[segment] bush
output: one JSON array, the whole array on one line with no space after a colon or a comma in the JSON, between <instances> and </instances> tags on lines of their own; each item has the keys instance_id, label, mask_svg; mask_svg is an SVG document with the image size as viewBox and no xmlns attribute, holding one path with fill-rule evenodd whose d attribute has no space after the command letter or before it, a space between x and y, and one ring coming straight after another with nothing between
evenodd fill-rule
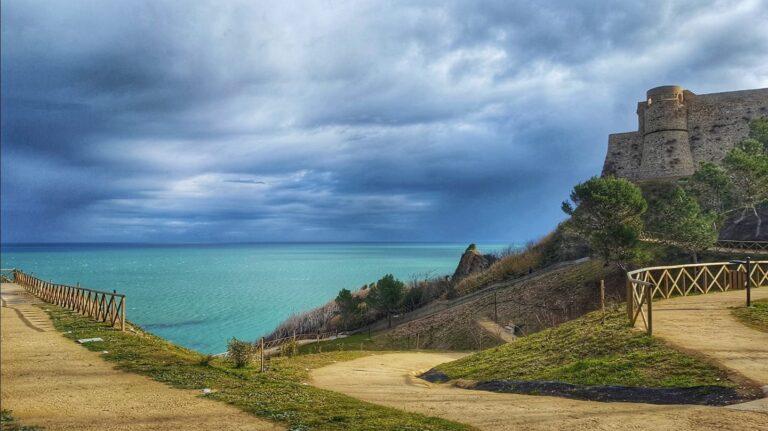
<instances>
[{"instance_id":1,"label":"bush","mask_svg":"<svg viewBox=\"0 0 768 431\"><path fill-rule=\"evenodd\" d=\"M229 340L227 347L227 357L234 363L235 367L240 368L244 367L249 364L255 350L254 346L248 342L239 340L234 337Z\"/></svg>"},{"instance_id":2,"label":"bush","mask_svg":"<svg viewBox=\"0 0 768 431\"><path fill-rule=\"evenodd\" d=\"M203 366L210 366L214 359L215 359L215 355L211 355L210 354L206 355L202 355L200 359L199 364Z\"/></svg>"},{"instance_id":3,"label":"bush","mask_svg":"<svg viewBox=\"0 0 768 431\"><path fill-rule=\"evenodd\" d=\"M283 345L281 349L281 353L287 356L293 357L297 355L299 351L299 343L295 339L291 338L288 342Z\"/></svg>"}]
</instances>

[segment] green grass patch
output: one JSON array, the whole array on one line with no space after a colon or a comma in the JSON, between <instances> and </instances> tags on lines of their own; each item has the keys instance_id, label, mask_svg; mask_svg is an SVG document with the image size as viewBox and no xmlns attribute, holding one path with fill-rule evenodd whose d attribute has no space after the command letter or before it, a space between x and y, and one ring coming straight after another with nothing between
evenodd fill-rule
<instances>
[{"instance_id":1,"label":"green grass patch","mask_svg":"<svg viewBox=\"0 0 768 431\"><path fill-rule=\"evenodd\" d=\"M640 387L690 387L704 385L736 387L736 383L729 380L725 372L706 362L673 349L660 341L633 329L629 326L623 308L613 307L607 313L605 324L601 323L601 312L596 312L506 344L436 367L453 379L467 379L481 381L495 380L554 381L587 385L616 385Z\"/></svg>"},{"instance_id":2,"label":"green grass patch","mask_svg":"<svg viewBox=\"0 0 768 431\"><path fill-rule=\"evenodd\" d=\"M260 417L286 425L292 430L463 430L471 427L444 420L367 403L339 393L316 388L308 384L310 370L335 362L354 359L372 353L356 351L339 351L270 360L267 373L260 373L254 364L240 369L222 359L210 359L194 351L177 346L147 332L122 332L58 307L46 305L42 308L47 311L57 329L73 340L84 338L100 337L105 341L88 343L83 346L94 351L107 351L101 356L106 360L114 362L119 369L144 375L177 388L192 389L211 388L214 392L206 397L223 401Z\"/></svg>"},{"instance_id":3,"label":"green grass patch","mask_svg":"<svg viewBox=\"0 0 768 431\"><path fill-rule=\"evenodd\" d=\"M735 308L732 313L737 319L746 325L761 331L768 332L768 300L752 301L752 307Z\"/></svg>"},{"instance_id":4,"label":"green grass patch","mask_svg":"<svg viewBox=\"0 0 768 431\"><path fill-rule=\"evenodd\" d=\"M405 351L416 350L416 344L417 340L414 335L409 338L403 337L394 337L391 332L381 332L370 336L367 334L356 334L341 338L305 344L299 347L298 353L302 355L306 354L310 354L334 352L354 352ZM425 349L422 342L421 350Z\"/></svg>"},{"instance_id":5,"label":"green grass patch","mask_svg":"<svg viewBox=\"0 0 768 431\"><path fill-rule=\"evenodd\" d=\"M0 430L9 431L42 431L42 428L35 426L26 426L19 423L16 418L12 416L12 411L3 408L0 412Z\"/></svg>"},{"instance_id":6,"label":"green grass patch","mask_svg":"<svg viewBox=\"0 0 768 431\"><path fill-rule=\"evenodd\" d=\"M334 352L365 351L376 351L393 350L387 348L380 342L366 334L355 334L347 337L330 340L321 341L318 343L310 343L299 346L299 354L309 354Z\"/></svg>"}]
</instances>

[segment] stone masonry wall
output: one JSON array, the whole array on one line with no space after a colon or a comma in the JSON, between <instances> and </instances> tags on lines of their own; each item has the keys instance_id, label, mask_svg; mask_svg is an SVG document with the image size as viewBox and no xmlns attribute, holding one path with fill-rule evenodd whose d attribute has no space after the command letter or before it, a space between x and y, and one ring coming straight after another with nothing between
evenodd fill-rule
<instances>
[{"instance_id":1,"label":"stone masonry wall","mask_svg":"<svg viewBox=\"0 0 768 431\"><path fill-rule=\"evenodd\" d=\"M676 86L665 86L649 90L647 100L638 104L639 131L609 135L608 149L602 175L613 175L637 181L660 178L673 178L689 175L701 163L706 161L719 163L731 148L748 135L750 121L756 118L768 117L768 88L760 89L698 95ZM673 112L666 118L657 116L659 103L672 104L670 97L675 97L676 109L661 112ZM652 122L651 130L645 130L650 117ZM681 118L679 108L685 112L685 119Z\"/></svg>"}]
</instances>

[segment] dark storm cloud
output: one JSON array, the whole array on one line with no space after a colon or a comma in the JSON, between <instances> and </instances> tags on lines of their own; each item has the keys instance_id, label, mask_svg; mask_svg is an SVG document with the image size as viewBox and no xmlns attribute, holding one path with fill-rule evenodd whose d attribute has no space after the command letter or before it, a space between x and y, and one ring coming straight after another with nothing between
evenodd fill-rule
<instances>
[{"instance_id":1,"label":"dark storm cloud","mask_svg":"<svg viewBox=\"0 0 768 431\"><path fill-rule=\"evenodd\" d=\"M648 87L676 82L700 93L768 86L768 6L764 0L649 2L556 1L294 2L278 5L266 2L87 1L63 2L9 0L2 2L2 241L494 240L526 240L543 234L561 218L558 205L573 184L600 172L608 133L635 129L634 106Z\"/></svg>"}]
</instances>

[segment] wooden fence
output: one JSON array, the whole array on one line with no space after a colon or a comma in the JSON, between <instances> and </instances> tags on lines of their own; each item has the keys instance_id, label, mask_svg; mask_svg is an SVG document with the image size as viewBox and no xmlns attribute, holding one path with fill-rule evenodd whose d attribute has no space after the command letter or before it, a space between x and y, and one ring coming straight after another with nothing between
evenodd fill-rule
<instances>
[{"instance_id":1,"label":"wooden fence","mask_svg":"<svg viewBox=\"0 0 768 431\"><path fill-rule=\"evenodd\" d=\"M768 241L747 241L725 240L718 240L716 244L719 247L729 249L751 251L766 253L768 253Z\"/></svg>"},{"instance_id":2,"label":"wooden fence","mask_svg":"<svg viewBox=\"0 0 768 431\"><path fill-rule=\"evenodd\" d=\"M746 265L742 263L736 264L725 262L643 268L628 272L626 285L627 305L627 314L631 324L635 325L639 319L650 336L652 332L652 301L659 298L665 299L674 296L683 296L705 294L715 291L721 292L736 289L744 289L749 278L752 287L768 286L768 261L752 261L750 267L750 275L746 274Z\"/></svg>"},{"instance_id":3,"label":"wooden fence","mask_svg":"<svg viewBox=\"0 0 768 431\"><path fill-rule=\"evenodd\" d=\"M119 324L120 330L125 330L126 296L115 292L108 292L89 289L78 286L72 286L45 281L18 270L13 270L13 276L14 282L25 288L27 291L45 301L74 311L99 321L110 323L113 327Z\"/></svg>"},{"instance_id":4,"label":"wooden fence","mask_svg":"<svg viewBox=\"0 0 768 431\"><path fill-rule=\"evenodd\" d=\"M286 344L302 341L317 341L317 342L338 336L338 332L326 332L322 333L318 332L318 333L297 334L287 337L278 338L276 339L264 340L264 348L267 350L276 348Z\"/></svg>"},{"instance_id":5,"label":"wooden fence","mask_svg":"<svg viewBox=\"0 0 768 431\"><path fill-rule=\"evenodd\" d=\"M13 283L13 273L14 269L0 269L0 282L5 283Z\"/></svg>"}]
</instances>

